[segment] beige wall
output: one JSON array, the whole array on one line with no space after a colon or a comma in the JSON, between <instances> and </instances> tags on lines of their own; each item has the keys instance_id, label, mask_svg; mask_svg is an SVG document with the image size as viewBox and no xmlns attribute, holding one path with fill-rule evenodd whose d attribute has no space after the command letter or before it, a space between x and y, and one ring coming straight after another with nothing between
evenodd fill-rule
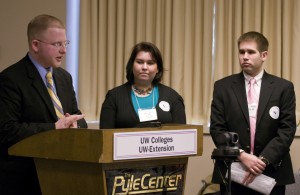
<instances>
[{"instance_id":1,"label":"beige wall","mask_svg":"<svg viewBox=\"0 0 300 195\"><path fill-rule=\"evenodd\" d=\"M0 71L24 57L28 49L27 38L26 31L28 22L35 16L41 14L48 14L53 15L59 18L65 22L66 20L66 0L6 0L0 0L0 24L1 28L0 33Z\"/></svg>"}]
</instances>

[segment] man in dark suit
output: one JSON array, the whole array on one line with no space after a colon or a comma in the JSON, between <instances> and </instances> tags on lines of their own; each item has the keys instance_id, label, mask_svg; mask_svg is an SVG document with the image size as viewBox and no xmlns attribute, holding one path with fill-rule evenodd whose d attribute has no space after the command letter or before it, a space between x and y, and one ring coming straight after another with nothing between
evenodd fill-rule
<instances>
[{"instance_id":1,"label":"man in dark suit","mask_svg":"<svg viewBox=\"0 0 300 195\"><path fill-rule=\"evenodd\" d=\"M295 108L295 96L294 87L291 82L269 74L263 69L263 62L267 59L268 53L268 40L261 34L257 32L249 32L242 35L238 40L239 56L239 60L242 71L241 73L232 75L215 82L213 97L211 108L211 119L210 132L214 142L217 147L222 145L220 137L226 132L236 132L239 136L240 155L236 158L246 167L246 173L242 186L232 181L231 192L233 195L248 194L254 195L259 193L248 188L247 185L252 182L255 178L262 173L275 179L277 182L271 193L272 195L279 194L285 194L285 185L294 182L293 170L289 150L291 144L294 138L296 129ZM224 180L227 169L226 162L220 160L216 160L213 176L213 182L221 184L221 194L226 194L227 189ZM256 102L250 102L250 97L247 96L250 91L249 81L253 78L255 79L253 92L258 99ZM254 126L250 125L252 119L255 119Z\"/></svg>"},{"instance_id":2,"label":"man in dark suit","mask_svg":"<svg viewBox=\"0 0 300 195\"><path fill-rule=\"evenodd\" d=\"M29 22L27 31L29 47L29 52L23 59L4 70L0 74L0 106L1 110L0 115L0 194L14 194L18 195L23 194L30 194L32 195L41 194L34 164L32 158L18 157L8 155L8 148L19 141L25 138L38 133L49 130L67 128L87 127L86 121L78 108L75 93L73 88L71 75L60 67L62 60L66 53L66 47L69 42L66 38L66 32L63 23L58 19L52 16L46 15L39 15ZM49 91L46 76L50 71L53 76L54 84L51 89L51 96ZM52 95L57 96L54 101ZM55 112L59 109L61 113Z\"/></svg>"}]
</instances>

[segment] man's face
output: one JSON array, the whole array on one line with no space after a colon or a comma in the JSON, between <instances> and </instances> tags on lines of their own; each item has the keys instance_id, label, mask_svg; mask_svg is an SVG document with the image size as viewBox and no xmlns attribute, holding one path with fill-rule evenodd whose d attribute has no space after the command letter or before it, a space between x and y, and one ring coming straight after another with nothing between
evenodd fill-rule
<instances>
[{"instance_id":1,"label":"man's face","mask_svg":"<svg viewBox=\"0 0 300 195\"><path fill-rule=\"evenodd\" d=\"M50 67L54 67L55 68L60 66L65 55L67 51L66 46L67 44L66 33L65 29L59 28L50 28L41 35L40 35L39 39L33 40L32 43L37 59L36 59L40 64L46 68Z\"/></svg>"},{"instance_id":2,"label":"man's face","mask_svg":"<svg viewBox=\"0 0 300 195\"><path fill-rule=\"evenodd\" d=\"M253 77L254 77L258 74L263 70L263 62L266 60L268 52L267 51L259 52L257 47L257 43L254 41L243 41L245 42L241 42L239 46L239 62L242 69L245 73Z\"/></svg>"}]
</instances>

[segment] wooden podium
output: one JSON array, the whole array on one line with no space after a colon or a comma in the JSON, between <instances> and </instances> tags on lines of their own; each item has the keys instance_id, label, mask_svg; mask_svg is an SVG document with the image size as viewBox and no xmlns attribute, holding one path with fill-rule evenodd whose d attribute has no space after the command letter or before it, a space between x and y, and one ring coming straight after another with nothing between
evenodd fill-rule
<instances>
[{"instance_id":1,"label":"wooden podium","mask_svg":"<svg viewBox=\"0 0 300 195\"><path fill-rule=\"evenodd\" d=\"M118 188L127 189L127 193L118 193L121 194L138 194L139 189L134 193L129 193L130 190L136 189L140 186L140 194L146 194L147 190L150 192L155 192L172 190L172 186L177 188L177 181L174 175L159 177L150 177L150 172L148 171L138 179L127 172L133 170L137 171L149 168L164 167L159 169L165 170L165 166L179 167L183 166L184 177L182 191L183 192L186 179L186 169L189 156L201 156L203 149L203 131L202 126L192 125L165 125L160 127L150 128L107 129L103 130L89 129L70 129L52 130L40 133L27 138L17 143L9 148L9 155L32 157L34 158L40 184L43 195L68 195L66 194L74 195L78 194L99 195L118 194L115 190L116 183L112 194L112 189L108 189L109 182L118 181ZM114 142L114 135L120 133L143 133L152 132L156 133L183 130L188 130L190 129L196 129L196 153L188 155L174 155L158 157L149 156L144 158L117 160L114 159L114 150L116 146ZM115 179L109 180L108 175L115 172L118 174ZM158 182L162 177L166 186L160 187ZM127 178L119 175L121 173L127 174ZM127 143L120 147L126 148Z\"/></svg>"}]
</instances>

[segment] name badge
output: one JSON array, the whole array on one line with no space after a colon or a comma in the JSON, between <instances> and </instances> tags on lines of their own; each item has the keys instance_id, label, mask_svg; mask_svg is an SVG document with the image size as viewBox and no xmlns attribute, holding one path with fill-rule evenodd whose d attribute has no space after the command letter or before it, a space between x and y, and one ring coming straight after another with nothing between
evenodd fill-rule
<instances>
[{"instance_id":1,"label":"name badge","mask_svg":"<svg viewBox=\"0 0 300 195\"><path fill-rule=\"evenodd\" d=\"M253 104L248 104L249 116L252 117L256 117L257 107L257 103L251 103Z\"/></svg>"},{"instance_id":2,"label":"name badge","mask_svg":"<svg viewBox=\"0 0 300 195\"><path fill-rule=\"evenodd\" d=\"M140 109L139 108L138 113L140 121L141 122L156 120L157 120L157 113L155 108L151 108L153 109L143 109L145 110Z\"/></svg>"}]
</instances>

